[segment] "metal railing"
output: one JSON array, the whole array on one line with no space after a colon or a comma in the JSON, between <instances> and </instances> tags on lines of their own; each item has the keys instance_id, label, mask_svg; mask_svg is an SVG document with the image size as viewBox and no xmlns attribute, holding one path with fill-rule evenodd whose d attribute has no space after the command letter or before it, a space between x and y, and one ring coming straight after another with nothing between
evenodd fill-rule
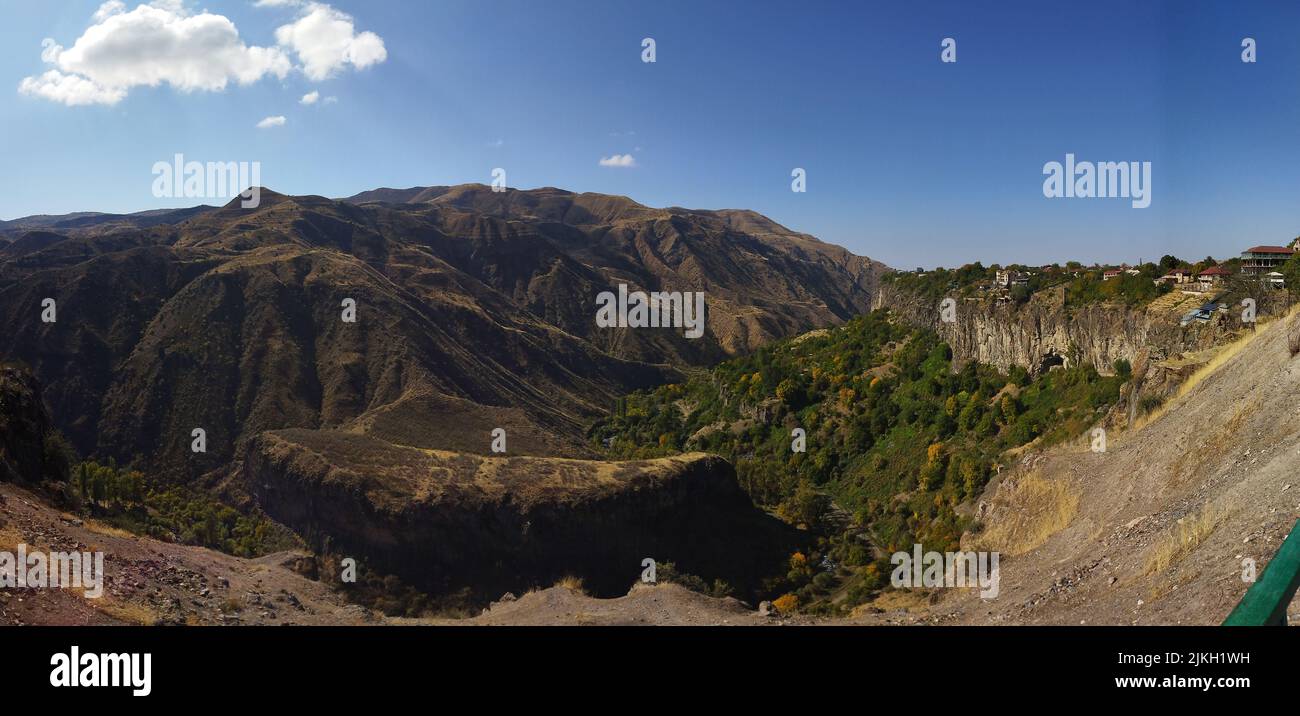
<instances>
[{"instance_id":1,"label":"metal railing","mask_svg":"<svg viewBox=\"0 0 1300 716\"><path fill-rule=\"evenodd\" d=\"M1300 585L1300 519L1296 524L1257 580L1247 591L1240 602L1223 623L1224 626L1266 626L1287 624L1287 610Z\"/></svg>"}]
</instances>

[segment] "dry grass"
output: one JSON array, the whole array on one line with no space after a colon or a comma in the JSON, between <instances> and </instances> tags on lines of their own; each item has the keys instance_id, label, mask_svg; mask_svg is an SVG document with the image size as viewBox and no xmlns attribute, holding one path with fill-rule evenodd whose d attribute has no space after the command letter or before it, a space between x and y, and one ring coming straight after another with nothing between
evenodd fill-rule
<instances>
[{"instance_id":1,"label":"dry grass","mask_svg":"<svg viewBox=\"0 0 1300 716\"><path fill-rule=\"evenodd\" d=\"M913 589L885 589L872 601L859 605L852 610L851 617L858 618L871 614L874 609L889 612L899 610L909 612L927 609L929 605L929 594L921 590Z\"/></svg>"},{"instance_id":2,"label":"dry grass","mask_svg":"<svg viewBox=\"0 0 1300 716\"><path fill-rule=\"evenodd\" d=\"M87 530L97 534L131 540L138 540L140 535L134 535L128 531L94 520L86 519L83 524Z\"/></svg>"},{"instance_id":3,"label":"dry grass","mask_svg":"<svg viewBox=\"0 0 1300 716\"><path fill-rule=\"evenodd\" d=\"M575 593L584 595L586 594L582 578L571 575L569 575L560 579L554 586L561 587Z\"/></svg>"},{"instance_id":4,"label":"dry grass","mask_svg":"<svg viewBox=\"0 0 1300 716\"><path fill-rule=\"evenodd\" d=\"M155 626L160 620L160 616L150 608L144 605L128 602L122 603L109 601L105 599L91 602L101 612L111 617L130 624L144 626Z\"/></svg>"},{"instance_id":5,"label":"dry grass","mask_svg":"<svg viewBox=\"0 0 1300 716\"><path fill-rule=\"evenodd\" d=\"M7 527L0 527L0 550L12 552L16 550L18 544L23 543L23 537L17 528L5 526Z\"/></svg>"},{"instance_id":6,"label":"dry grass","mask_svg":"<svg viewBox=\"0 0 1300 716\"><path fill-rule=\"evenodd\" d=\"M980 542L984 547L1011 555L1023 554L1042 545L1054 534L1068 526L1077 513L1080 496L1064 479L1048 480L1035 470L1020 479L1009 496L1000 501L1002 510L996 519L992 520L981 535Z\"/></svg>"},{"instance_id":7,"label":"dry grass","mask_svg":"<svg viewBox=\"0 0 1300 716\"><path fill-rule=\"evenodd\" d=\"M1288 334L1287 337L1289 354L1292 358L1300 354L1300 318L1292 317L1287 327Z\"/></svg>"},{"instance_id":8,"label":"dry grass","mask_svg":"<svg viewBox=\"0 0 1300 716\"><path fill-rule=\"evenodd\" d=\"M1166 399L1157 407L1147 414L1139 415L1130 431L1137 431L1154 422L1164 415L1173 404L1187 394L1207 377L1212 374L1238 354L1260 334L1258 330L1246 334L1232 343L1226 345L1209 360L1184 381L1173 395Z\"/></svg>"},{"instance_id":9,"label":"dry grass","mask_svg":"<svg viewBox=\"0 0 1300 716\"><path fill-rule=\"evenodd\" d=\"M1167 596L1175 592L1178 588L1185 587L1194 583L1201 574L1200 570L1190 570L1190 573L1181 574L1179 579L1175 580L1162 581L1158 580L1153 582L1148 592L1148 600L1154 602Z\"/></svg>"},{"instance_id":10,"label":"dry grass","mask_svg":"<svg viewBox=\"0 0 1300 716\"><path fill-rule=\"evenodd\" d=\"M1207 504L1195 514L1184 517L1163 537L1153 545L1145 567L1145 574L1162 573L1179 562L1209 537L1222 522L1230 516L1230 512L1219 500Z\"/></svg>"}]
</instances>

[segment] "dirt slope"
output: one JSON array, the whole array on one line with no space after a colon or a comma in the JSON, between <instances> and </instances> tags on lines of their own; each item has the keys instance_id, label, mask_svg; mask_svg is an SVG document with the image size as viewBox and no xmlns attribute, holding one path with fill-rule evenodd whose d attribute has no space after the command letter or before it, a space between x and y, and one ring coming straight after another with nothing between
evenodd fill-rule
<instances>
[{"instance_id":1,"label":"dirt slope","mask_svg":"<svg viewBox=\"0 0 1300 716\"><path fill-rule=\"evenodd\" d=\"M1297 328L1295 315L1260 327L1255 335L1226 348L1152 419L1123 434L1111 434L1104 454L1079 445L1026 456L987 491L980 509L986 529L965 539L963 547L1001 551L1001 594L993 600L980 600L969 590L947 590L934 606L907 613L899 611L863 618L868 621L1057 624L1220 624L1244 593L1243 560L1254 559L1261 571L1300 514L1300 357L1290 357L1287 333ZM1300 603L1291 604L1292 619L1300 620Z\"/></svg>"},{"instance_id":2,"label":"dirt slope","mask_svg":"<svg viewBox=\"0 0 1300 716\"><path fill-rule=\"evenodd\" d=\"M306 555L288 551L252 560L238 558L199 547L178 545L135 536L99 523L79 519L50 507L39 495L14 485L0 483L0 551L14 553L18 544L26 544L29 551L104 552L105 585L102 598L86 599L81 590L0 588L0 625L112 625L116 624L261 625L341 625L375 623L383 618L347 601L325 585L296 573L291 567Z\"/></svg>"},{"instance_id":3,"label":"dirt slope","mask_svg":"<svg viewBox=\"0 0 1300 716\"><path fill-rule=\"evenodd\" d=\"M394 620L393 623L428 625L489 626L754 626L783 623L776 617L763 616L735 599L718 599L702 595L671 583L654 585L637 584L624 596L611 599L595 599L563 586L527 593L517 599L509 595L494 603L480 615L467 620Z\"/></svg>"}]
</instances>

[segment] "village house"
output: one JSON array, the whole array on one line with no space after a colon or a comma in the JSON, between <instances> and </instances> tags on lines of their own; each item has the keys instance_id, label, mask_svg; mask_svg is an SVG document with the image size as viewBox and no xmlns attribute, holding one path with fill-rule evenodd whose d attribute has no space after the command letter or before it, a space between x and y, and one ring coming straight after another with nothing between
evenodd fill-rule
<instances>
[{"instance_id":1,"label":"village house","mask_svg":"<svg viewBox=\"0 0 1300 716\"><path fill-rule=\"evenodd\" d=\"M1247 275L1262 276L1274 271L1294 255L1296 250L1290 247L1262 245L1249 248L1242 252L1242 272Z\"/></svg>"},{"instance_id":2,"label":"village house","mask_svg":"<svg viewBox=\"0 0 1300 716\"><path fill-rule=\"evenodd\" d=\"M1017 285L1026 285L1028 282L1029 274L1008 269L1001 269L996 271L995 276L994 285L1000 288L1006 288Z\"/></svg>"},{"instance_id":3,"label":"village house","mask_svg":"<svg viewBox=\"0 0 1300 716\"><path fill-rule=\"evenodd\" d=\"M1220 266L1213 266L1205 269L1197 274L1197 279L1201 284L1213 287L1221 283L1232 275L1230 271Z\"/></svg>"}]
</instances>

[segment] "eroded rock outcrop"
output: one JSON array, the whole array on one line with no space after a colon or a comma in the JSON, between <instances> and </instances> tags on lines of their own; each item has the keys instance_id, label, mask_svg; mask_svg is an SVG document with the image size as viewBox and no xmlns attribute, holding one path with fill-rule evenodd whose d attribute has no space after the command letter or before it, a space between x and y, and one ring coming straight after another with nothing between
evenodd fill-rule
<instances>
[{"instance_id":1,"label":"eroded rock outcrop","mask_svg":"<svg viewBox=\"0 0 1300 716\"><path fill-rule=\"evenodd\" d=\"M641 575L643 559L650 558L710 580L723 579L745 596L776 570L797 544L798 533L755 508L737 484L732 466L720 457L700 454L622 463L530 457L488 457L399 446L364 435L295 429L263 433L250 443L242 468L246 484L266 513L293 528L321 552L355 557L360 565L435 592L471 587L484 597L551 584L564 576L579 576L595 595L623 594Z\"/></svg>"},{"instance_id":2,"label":"eroded rock outcrop","mask_svg":"<svg viewBox=\"0 0 1300 716\"><path fill-rule=\"evenodd\" d=\"M935 330L949 343L958 364L972 360L1006 369L1015 364L1036 373L1071 360L1090 362L1103 374L1110 374L1116 360L1134 361L1145 348L1157 358L1209 347L1222 341L1241 324L1235 312L1216 315L1212 320L1181 326L1177 317L1143 307L1134 308L1113 304L1093 304L1075 307L1065 307L1061 289L1038 292L1025 305L958 299L955 322L941 322L938 303L885 283L878 290L875 307L891 309L910 324Z\"/></svg>"}]
</instances>

